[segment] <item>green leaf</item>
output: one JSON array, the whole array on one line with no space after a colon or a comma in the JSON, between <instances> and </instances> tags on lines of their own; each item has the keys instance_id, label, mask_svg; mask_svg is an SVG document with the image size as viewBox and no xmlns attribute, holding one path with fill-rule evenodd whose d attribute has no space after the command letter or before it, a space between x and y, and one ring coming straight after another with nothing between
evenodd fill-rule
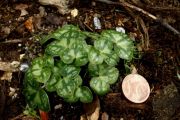
<instances>
[{"instance_id":1,"label":"green leaf","mask_svg":"<svg viewBox=\"0 0 180 120\"><path fill-rule=\"evenodd\" d=\"M102 55L101 55L99 51L92 47L90 51L89 50L88 58L90 62L90 63L95 64L102 64L104 59Z\"/></svg>"},{"instance_id":2,"label":"green leaf","mask_svg":"<svg viewBox=\"0 0 180 120\"><path fill-rule=\"evenodd\" d=\"M69 78L66 77L64 78L57 83L56 86L57 90L56 90L58 95L61 97L66 98L71 98L69 97L74 96L75 91L78 86L76 86L76 82Z\"/></svg>"},{"instance_id":3,"label":"green leaf","mask_svg":"<svg viewBox=\"0 0 180 120\"><path fill-rule=\"evenodd\" d=\"M110 54L113 48L113 44L112 41L111 41L108 39L104 37L99 38L101 39L95 41L94 43L94 47L102 53L109 54Z\"/></svg>"},{"instance_id":4,"label":"green leaf","mask_svg":"<svg viewBox=\"0 0 180 120\"><path fill-rule=\"evenodd\" d=\"M78 67L76 67L72 65L68 65L64 63L61 61L57 63L57 65L59 68L59 73L64 77L75 78L78 74L79 76L80 70L80 68Z\"/></svg>"},{"instance_id":5,"label":"green leaf","mask_svg":"<svg viewBox=\"0 0 180 120\"><path fill-rule=\"evenodd\" d=\"M53 73L50 78L45 85L46 90L50 92L56 91L56 86L55 88L56 83L62 79L60 73L59 72L59 68L58 67L54 67L53 69Z\"/></svg>"},{"instance_id":6,"label":"green leaf","mask_svg":"<svg viewBox=\"0 0 180 120\"><path fill-rule=\"evenodd\" d=\"M114 43L114 49L116 53L117 53L120 58L127 60L131 60L133 58L134 46L133 42L126 34L112 30L105 30L107 31L103 31L101 35L106 38L110 40Z\"/></svg>"},{"instance_id":7,"label":"green leaf","mask_svg":"<svg viewBox=\"0 0 180 120\"><path fill-rule=\"evenodd\" d=\"M82 79L80 75L79 75L75 77L73 81L75 82L76 86L81 86L82 84Z\"/></svg>"},{"instance_id":8,"label":"green leaf","mask_svg":"<svg viewBox=\"0 0 180 120\"><path fill-rule=\"evenodd\" d=\"M41 89L40 91L39 89L39 91L36 95L34 99L34 102L38 104L38 107L39 109L47 112L50 111L50 105L48 96L45 91Z\"/></svg>"},{"instance_id":9,"label":"green leaf","mask_svg":"<svg viewBox=\"0 0 180 120\"><path fill-rule=\"evenodd\" d=\"M43 57L43 63L44 67L54 67L54 61L53 57L45 55Z\"/></svg>"},{"instance_id":10,"label":"green leaf","mask_svg":"<svg viewBox=\"0 0 180 120\"><path fill-rule=\"evenodd\" d=\"M106 82L110 84L114 84L117 80L119 76L119 72L117 68L113 67L109 67L104 71L104 75L107 75L108 77L107 81Z\"/></svg>"},{"instance_id":11,"label":"green leaf","mask_svg":"<svg viewBox=\"0 0 180 120\"><path fill-rule=\"evenodd\" d=\"M73 103L78 101L80 99L74 95L71 96L67 98L64 98L65 101L69 103Z\"/></svg>"},{"instance_id":12,"label":"green leaf","mask_svg":"<svg viewBox=\"0 0 180 120\"><path fill-rule=\"evenodd\" d=\"M31 70L30 71L32 75L31 76L37 81L41 83L46 83L49 78L50 78L51 72L51 68L53 67L54 63L54 62L53 58L45 56L43 57L39 57L34 59L32 62Z\"/></svg>"},{"instance_id":13,"label":"green leaf","mask_svg":"<svg viewBox=\"0 0 180 120\"><path fill-rule=\"evenodd\" d=\"M87 45L85 41L77 38L73 38L65 39L65 38L60 41L55 41L49 45L48 46L46 49L46 53L51 55L53 56L57 56L59 55L64 63L69 64L73 62L75 59L75 64L76 66L80 66L85 65L88 61L88 57L86 47L87 49Z\"/></svg>"},{"instance_id":14,"label":"green leaf","mask_svg":"<svg viewBox=\"0 0 180 120\"><path fill-rule=\"evenodd\" d=\"M61 38L61 41L54 41L47 45L46 50L45 48L45 53L50 55L53 56L60 56L67 47L67 38Z\"/></svg>"},{"instance_id":15,"label":"green leaf","mask_svg":"<svg viewBox=\"0 0 180 120\"><path fill-rule=\"evenodd\" d=\"M98 77L93 77L90 81L90 86L95 92L96 93L99 95L105 95L110 89L110 85L105 81L108 81L108 77L106 76L102 76Z\"/></svg>"},{"instance_id":16,"label":"green leaf","mask_svg":"<svg viewBox=\"0 0 180 120\"><path fill-rule=\"evenodd\" d=\"M54 41L48 45L45 51L45 53L50 55L53 56L60 56L60 57L64 63L69 64L70 64L75 61L75 65L77 66L81 66L86 64L88 61L88 57L86 47L87 49L87 45L85 41L86 36L78 29L69 29L70 27L71 26L63 28L62 28L63 30L67 28L69 30L65 32L64 32L58 40L59 41Z\"/></svg>"},{"instance_id":17,"label":"green leaf","mask_svg":"<svg viewBox=\"0 0 180 120\"><path fill-rule=\"evenodd\" d=\"M37 81L41 83L46 83L50 77L51 73L51 69L49 68L41 68L37 69L32 69L32 73L34 77L36 80Z\"/></svg>"},{"instance_id":18,"label":"green leaf","mask_svg":"<svg viewBox=\"0 0 180 120\"><path fill-rule=\"evenodd\" d=\"M84 86L80 87L76 90L75 96L79 97L81 102L85 103L89 103L92 102L93 98L92 92L91 91L88 87Z\"/></svg>"},{"instance_id":19,"label":"green leaf","mask_svg":"<svg viewBox=\"0 0 180 120\"><path fill-rule=\"evenodd\" d=\"M23 95L24 93L27 102L30 106L30 107L35 109L37 107L42 110L45 111L49 111L50 109L49 99L45 91L43 90L30 85L30 84L27 83L25 89L23 91Z\"/></svg>"},{"instance_id":20,"label":"green leaf","mask_svg":"<svg viewBox=\"0 0 180 120\"><path fill-rule=\"evenodd\" d=\"M73 63L77 66L81 66L85 65L88 61L88 53L86 52L88 52L87 48L88 50L88 46L86 42L84 41L80 41L82 42L77 41L74 45L75 46L72 46L73 51L74 49L75 57L75 63Z\"/></svg>"},{"instance_id":21,"label":"green leaf","mask_svg":"<svg viewBox=\"0 0 180 120\"><path fill-rule=\"evenodd\" d=\"M104 59L105 63L106 63L110 66L114 66L118 64L119 60L119 57L116 53L112 52L110 54L106 54Z\"/></svg>"},{"instance_id":22,"label":"green leaf","mask_svg":"<svg viewBox=\"0 0 180 120\"><path fill-rule=\"evenodd\" d=\"M100 72L99 74L101 67L101 65L98 65L90 63L88 65L88 70L90 75L93 76L99 76Z\"/></svg>"},{"instance_id":23,"label":"green leaf","mask_svg":"<svg viewBox=\"0 0 180 120\"><path fill-rule=\"evenodd\" d=\"M32 101L37 92L37 90L39 89L39 85L36 81L32 81L35 83L31 85L32 84L27 81L25 81L23 92L24 96L25 96L27 101Z\"/></svg>"},{"instance_id":24,"label":"green leaf","mask_svg":"<svg viewBox=\"0 0 180 120\"><path fill-rule=\"evenodd\" d=\"M60 57L61 57L61 59L64 63L69 64L73 62L75 58L75 54L73 49L67 49L65 50L64 50Z\"/></svg>"},{"instance_id":25,"label":"green leaf","mask_svg":"<svg viewBox=\"0 0 180 120\"><path fill-rule=\"evenodd\" d=\"M106 94L109 90L110 89L110 85L115 83L117 81L119 74L119 72L117 68L103 64L99 65L89 64L88 68L91 76L95 76L91 79L90 84L91 87L97 94L102 95Z\"/></svg>"}]
</instances>

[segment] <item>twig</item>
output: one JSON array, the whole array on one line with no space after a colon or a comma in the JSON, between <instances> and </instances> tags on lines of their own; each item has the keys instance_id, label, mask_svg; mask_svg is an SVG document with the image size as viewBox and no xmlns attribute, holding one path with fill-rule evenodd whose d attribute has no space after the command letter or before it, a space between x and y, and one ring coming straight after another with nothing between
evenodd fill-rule
<instances>
[{"instance_id":1,"label":"twig","mask_svg":"<svg viewBox=\"0 0 180 120\"><path fill-rule=\"evenodd\" d=\"M97 1L109 4L118 5L125 6L123 7L128 7L135 10L140 12L148 16L156 21L161 23L162 25L176 34L180 37L180 32L174 28L166 22L162 20L159 18L158 18L152 14L140 8L130 4L122 0L118 0L121 2L113 2L109 0L95 0Z\"/></svg>"},{"instance_id":2,"label":"twig","mask_svg":"<svg viewBox=\"0 0 180 120\"><path fill-rule=\"evenodd\" d=\"M24 39L15 39L13 40L9 40L1 42L0 43L22 43Z\"/></svg>"}]
</instances>

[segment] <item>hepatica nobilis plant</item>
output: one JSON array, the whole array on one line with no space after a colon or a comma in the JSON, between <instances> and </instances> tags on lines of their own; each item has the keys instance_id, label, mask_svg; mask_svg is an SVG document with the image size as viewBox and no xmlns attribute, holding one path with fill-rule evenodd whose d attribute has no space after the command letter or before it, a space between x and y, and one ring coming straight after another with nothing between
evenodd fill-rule
<instances>
[{"instance_id":1,"label":"hepatica nobilis plant","mask_svg":"<svg viewBox=\"0 0 180 120\"><path fill-rule=\"evenodd\" d=\"M110 85L114 84L117 80L119 76L119 70L115 67L118 63L121 58L130 62L133 58L134 46L133 42L126 34L118 32L114 30L105 30L100 34L82 31L78 27L71 25L66 25L44 37L41 41L42 45L46 43L44 55L36 58L32 61L31 66L28 70L25 75L24 88L24 94L29 106L33 108L38 108L44 111L50 111L50 105L48 96L47 92L55 92L66 101L71 103L79 101L86 103L92 102L93 98L93 93L99 95L103 95L107 93L110 89Z\"/></svg>"}]
</instances>

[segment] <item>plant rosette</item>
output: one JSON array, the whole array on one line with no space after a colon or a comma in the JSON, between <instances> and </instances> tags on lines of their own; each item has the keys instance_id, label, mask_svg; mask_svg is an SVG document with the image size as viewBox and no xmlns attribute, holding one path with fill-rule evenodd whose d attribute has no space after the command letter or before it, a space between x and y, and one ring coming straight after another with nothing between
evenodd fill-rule
<instances>
[{"instance_id":1,"label":"plant rosette","mask_svg":"<svg viewBox=\"0 0 180 120\"><path fill-rule=\"evenodd\" d=\"M138 74L137 75L137 71L134 66L132 72L132 73L128 75L123 79L122 86L122 90L125 97L132 102L137 103L141 103L145 102L148 98L150 94L150 87L146 79L142 76Z\"/></svg>"},{"instance_id":2,"label":"plant rosette","mask_svg":"<svg viewBox=\"0 0 180 120\"><path fill-rule=\"evenodd\" d=\"M43 55L32 60L31 65L25 75L24 86L24 90L23 92L29 106L34 109L37 108L45 112L50 111L50 105L48 96L47 92L56 92L58 96L59 96L69 103L73 103L79 101L84 103L88 103L92 102L93 98L93 93L100 95L104 95L111 90L111 85L115 83L118 79L119 75L119 71L116 67L120 60L129 61L133 60L134 48L135 48L133 42L126 34L118 32L114 30L105 30L100 34L82 31L77 27L72 25L66 25L60 28L46 36L43 37L40 42L45 48L44 55ZM88 81L89 85L86 85Z\"/></svg>"}]
</instances>

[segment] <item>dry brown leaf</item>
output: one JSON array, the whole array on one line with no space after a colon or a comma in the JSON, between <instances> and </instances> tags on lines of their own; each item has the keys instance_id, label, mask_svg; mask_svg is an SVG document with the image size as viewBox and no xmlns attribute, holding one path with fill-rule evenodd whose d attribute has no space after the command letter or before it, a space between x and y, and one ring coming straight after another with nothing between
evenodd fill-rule
<instances>
[{"instance_id":1,"label":"dry brown leaf","mask_svg":"<svg viewBox=\"0 0 180 120\"><path fill-rule=\"evenodd\" d=\"M25 114L21 114L15 117L10 119L11 120L38 120L36 118L29 116L23 115Z\"/></svg>"},{"instance_id":2,"label":"dry brown leaf","mask_svg":"<svg viewBox=\"0 0 180 120\"><path fill-rule=\"evenodd\" d=\"M11 81L12 77L12 72L9 72L8 71L4 72L4 73L1 77L0 75L0 80L6 80Z\"/></svg>"},{"instance_id":3,"label":"dry brown leaf","mask_svg":"<svg viewBox=\"0 0 180 120\"><path fill-rule=\"evenodd\" d=\"M101 120L109 120L109 115L105 112L103 112L101 118Z\"/></svg>"},{"instance_id":4,"label":"dry brown leaf","mask_svg":"<svg viewBox=\"0 0 180 120\"><path fill-rule=\"evenodd\" d=\"M80 118L80 120L87 120L87 119L86 115L81 115Z\"/></svg>"},{"instance_id":5,"label":"dry brown leaf","mask_svg":"<svg viewBox=\"0 0 180 120\"><path fill-rule=\"evenodd\" d=\"M9 62L1 62L0 60L0 71L4 71L13 72L17 72L18 70L18 68L11 63Z\"/></svg>"},{"instance_id":6,"label":"dry brown leaf","mask_svg":"<svg viewBox=\"0 0 180 120\"><path fill-rule=\"evenodd\" d=\"M96 97L92 103L84 104L84 108L86 117L86 119L83 119L81 120L86 120L87 119L88 120L98 120L99 116L100 108L100 102L98 97Z\"/></svg>"},{"instance_id":7,"label":"dry brown leaf","mask_svg":"<svg viewBox=\"0 0 180 120\"><path fill-rule=\"evenodd\" d=\"M27 28L29 32L34 32L33 18L32 16L30 17L29 18L29 19L24 22L26 23L24 23L26 30Z\"/></svg>"},{"instance_id":8,"label":"dry brown leaf","mask_svg":"<svg viewBox=\"0 0 180 120\"><path fill-rule=\"evenodd\" d=\"M28 14L28 11L27 13L26 8L28 8L28 5L26 4L17 4L15 7L16 10L20 10L21 12L20 16L24 16Z\"/></svg>"},{"instance_id":9,"label":"dry brown leaf","mask_svg":"<svg viewBox=\"0 0 180 120\"><path fill-rule=\"evenodd\" d=\"M70 9L68 7L69 0L39 0L39 2L43 5L51 5L57 7L59 13L62 14L66 14L70 12Z\"/></svg>"}]
</instances>

